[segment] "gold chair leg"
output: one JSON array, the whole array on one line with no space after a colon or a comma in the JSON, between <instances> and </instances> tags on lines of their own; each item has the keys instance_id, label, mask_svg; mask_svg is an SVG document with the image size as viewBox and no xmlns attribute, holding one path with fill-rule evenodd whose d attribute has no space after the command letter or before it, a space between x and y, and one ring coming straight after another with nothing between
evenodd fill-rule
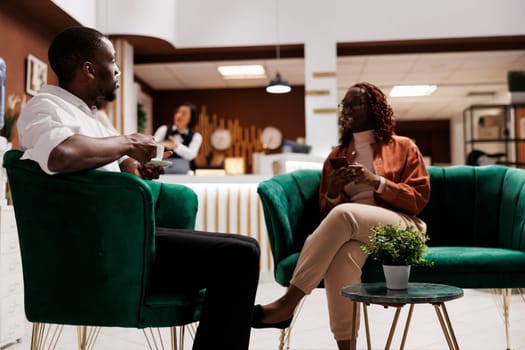
<instances>
[{"instance_id":1,"label":"gold chair leg","mask_svg":"<svg viewBox=\"0 0 525 350\"><path fill-rule=\"evenodd\" d=\"M34 323L32 329L32 335L30 349L33 350L47 349L51 350L55 349L63 329L63 325L57 325L41 323Z\"/></svg>"},{"instance_id":2,"label":"gold chair leg","mask_svg":"<svg viewBox=\"0 0 525 350\"><path fill-rule=\"evenodd\" d=\"M164 347L161 334L159 328L156 328L156 332L151 328L146 329L143 329L143 332L146 338L147 344L148 344L148 348L152 350L164 350ZM173 343L175 346L174 350L175 348L176 350L176 342L174 343L173 338L173 332L172 334L172 349L173 347Z\"/></svg>"},{"instance_id":3,"label":"gold chair leg","mask_svg":"<svg viewBox=\"0 0 525 350\"><path fill-rule=\"evenodd\" d=\"M78 350L92 350L98 337L100 333L101 327L99 327L77 326Z\"/></svg>"},{"instance_id":4,"label":"gold chair leg","mask_svg":"<svg viewBox=\"0 0 525 350\"><path fill-rule=\"evenodd\" d=\"M279 341L278 350L284 350L284 345L286 337L287 329L282 329L280 332L280 336Z\"/></svg>"},{"instance_id":5,"label":"gold chair leg","mask_svg":"<svg viewBox=\"0 0 525 350\"><path fill-rule=\"evenodd\" d=\"M177 345L177 327L173 326L175 327L170 327L170 331L171 347L172 350L177 350Z\"/></svg>"},{"instance_id":6,"label":"gold chair leg","mask_svg":"<svg viewBox=\"0 0 525 350\"><path fill-rule=\"evenodd\" d=\"M180 349L183 350L184 348L184 341L186 325L185 327L184 325L180 327L180 331L179 344Z\"/></svg>"},{"instance_id":7,"label":"gold chair leg","mask_svg":"<svg viewBox=\"0 0 525 350\"><path fill-rule=\"evenodd\" d=\"M510 337L510 304L511 290L512 289L508 288L507 289L503 289L503 313L505 328L507 350L511 350Z\"/></svg>"},{"instance_id":8,"label":"gold chair leg","mask_svg":"<svg viewBox=\"0 0 525 350\"><path fill-rule=\"evenodd\" d=\"M284 350L285 348L285 342L286 344L286 349L289 350L290 348L291 337L291 333L299 314L303 306L305 299L304 297L296 309L291 323L289 327L285 329L282 329L280 333L279 344L278 349L280 350Z\"/></svg>"},{"instance_id":9,"label":"gold chair leg","mask_svg":"<svg viewBox=\"0 0 525 350\"><path fill-rule=\"evenodd\" d=\"M506 343L506 349L509 350L511 349L510 338L510 297L512 293L512 289L509 288L505 289L490 289L490 291L493 296L497 306L502 310L501 314L505 329Z\"/></svg>"}]
</instances>

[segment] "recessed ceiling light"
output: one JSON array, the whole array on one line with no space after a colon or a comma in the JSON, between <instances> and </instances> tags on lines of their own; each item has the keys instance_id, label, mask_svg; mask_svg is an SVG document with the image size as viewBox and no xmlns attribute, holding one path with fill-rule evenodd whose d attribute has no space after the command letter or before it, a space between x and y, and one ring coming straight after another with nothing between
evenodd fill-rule
<instances>
[{"instance_id":1,"label":"recessed ceiling light","mask_svg":"<svg viewBox=\"0 0 525 350\"><path fill-rule=\"evenodd\" d=\"M266 79L266 71L262 65L232 65L230 66L219 66L218 69L219 73L223 76L224 79Z\"/></svg>"},{"instance_id":2,"label":"recessed ceiling light","mask_svg":"<svg viewBox=\"0 0 525 350\"><path fill-rule=\"evenodd\" d=\"M435 85L395 85L391 90L389 96L392 97L412 97L427 96L432 94L436 90L437 86Z\"/></svg>"}]
</instances>

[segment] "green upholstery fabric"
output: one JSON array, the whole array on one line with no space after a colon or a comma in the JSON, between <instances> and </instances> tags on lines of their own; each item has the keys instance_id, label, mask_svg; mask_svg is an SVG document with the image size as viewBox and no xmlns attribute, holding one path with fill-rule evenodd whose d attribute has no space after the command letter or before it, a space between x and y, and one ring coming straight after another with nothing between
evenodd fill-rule
<instances>
[{"instance_id":1,"label":"green upholstery fabric","mask_svg":"<svg viewBox=\"0 0 525 350\"><path fill-rule=\"evenodd\" d=\"M464 166L442 167L430 166L428 170L431 182L431 196L428 204L420 216L427 224L427 232L430 238L426 258L436 263L431 267L413 267L410 281L449 284L464 288L525 288L525 170L498 166L476 167ZM318 194L320 170L301 170L292 173L278 175L260 184L258 190L263 206L274 263L274 272L277 283L288 287L305 237L315 229L319 223ZM364 265L362 278L363 282L385 281L380 264L370 259Z\"/></svg>"},{"instance_id":2,"label":"green upholstery fabric","mask_svg":"<svg viewBox=\"0 0 525 350\"><path fill-rule=\"evenodd\" d=\"M9 178L20 243L24 281L25 312L28 320L34 322L81 325L130 327L173 326L189 323L199 319L203 292L192 295L156 295L147 289L151 266L155 258L155 225L190 229L194 227L197 208L197 197L190 189L183 186L143 180L129 174L93 170L81 173L46 175L34 161L19 159L22 153L18 151L8 151L4 157L4 164Z\"/></svg>"},{"instance_id":3,"label":"green upholstery fabric","mask_svg":"<svg viewBox=\"0 0 525 350\"><path fill-rule=\"evenodd\" d=\"M261 199L275 267L275 278L282 286L287 286L299 255L294 253L299 253L306 238L318 225L320 221L318 202L318 192L320 180L320 172L313 170L299 170L293 173L277 175L266 181L260 183L258 187L258 193Z\"/></svg>"}]
</instances>

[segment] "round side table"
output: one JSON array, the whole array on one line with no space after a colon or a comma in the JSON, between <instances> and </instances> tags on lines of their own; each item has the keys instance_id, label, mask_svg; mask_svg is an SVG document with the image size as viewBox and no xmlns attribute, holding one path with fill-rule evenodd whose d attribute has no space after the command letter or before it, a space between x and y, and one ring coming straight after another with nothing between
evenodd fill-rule
<instances>
[{"instance_id":1,"label":"round side table","mask_svg":"<svg viewBox=\"0 0 525 350\"><path fill-rule=\"evenodd\" d=\"M381 305L385 307L395 307L396 311L394 316L385 348L385 350L389 350L401 310L404 305L410 305L400 349L404 349L407 334L413 311L414 305L426 303L433 305L450 350L460 350L444 302L463 297L463 289L452 286L439 284L421 283L409 283L408 290L393 290L387 289L385 283L364 283L343 287L340 292L342 296L349 298L357 304L353 309L353 324L357 325L357 310L361 302L363 307L368 350L372 349L371 344L367 310L367 306L371 304ZM354 345L354 349L356 345L356 330L354 326L353 333Z\"/></svg>"}]
</instances>

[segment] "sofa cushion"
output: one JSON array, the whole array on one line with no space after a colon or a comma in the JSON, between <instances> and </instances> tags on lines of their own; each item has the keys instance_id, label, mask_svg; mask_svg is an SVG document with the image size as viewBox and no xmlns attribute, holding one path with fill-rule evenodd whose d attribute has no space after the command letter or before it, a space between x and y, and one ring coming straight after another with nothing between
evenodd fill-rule
<instances>
[{"instance_id":1,"label":"sofa cushion","mask_svg":"<svg viewBox=\"0 0 525 350\"><path fill-rule=\"evenodd\" d=\"M474 247L462 247L453 246L449 247L430 247L425 256L427 260L434 261L434 266L426 267L413 267L410 279L413 282L422 282L448 284L464 288L522 288L525 284L525 252L500 248Z\"/></svg>"}]
</instances>

